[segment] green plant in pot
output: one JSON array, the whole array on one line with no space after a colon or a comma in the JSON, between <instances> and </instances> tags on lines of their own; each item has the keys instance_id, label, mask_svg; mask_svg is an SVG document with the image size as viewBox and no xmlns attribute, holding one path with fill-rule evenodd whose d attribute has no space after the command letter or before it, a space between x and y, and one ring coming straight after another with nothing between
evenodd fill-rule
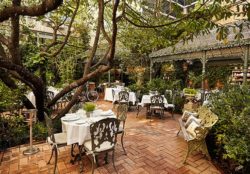
<instances>
[{"instance_id":1,"label":"green plant in pot","mask_svg":"<svg viewBox=\"0 0 250 174\"><path fill-rule=\"evenodd\" d=\"M83 106L83 108L86 112L86 116L89 117L90 117L90 115L95 109L96 105L94 103L90 102L85 102Z\"/></svg>"}]
</instances>

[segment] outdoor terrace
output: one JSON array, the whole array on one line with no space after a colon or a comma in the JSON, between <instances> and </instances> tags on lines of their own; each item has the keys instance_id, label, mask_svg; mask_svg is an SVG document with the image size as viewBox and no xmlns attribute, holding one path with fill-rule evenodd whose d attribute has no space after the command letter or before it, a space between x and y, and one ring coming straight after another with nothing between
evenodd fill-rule
<instances>
[{"instance_id":1,"label":"outdoor terrace","mask_svg":"<svg viewBox=\"0 0 250 174\"><path fill-rule=\"evenodd\" d=\"M179 125L177 121L172 118L170 113L166 112L164 119L161 119L153 117L152 121L145 116L146 112L145 107L140 113L138 118L136 118L136 111L133 110L128 113L128 118L126 124L126 132L124 140L127 155L124 155L120 142L120 138L118 135L118 144L116 148L115 159L115 163L118 173L125 174L168 174L191 174L195 173L208 174L217 174L221 173L217 168L200 153L193 154L188 157L186 164L182 163L186 154L187 148L187 144L181 135L175 136L179 129ZM0 154L0 174L17 173L34 173L45 174L53 172L53 160L50 165L46 165L51 153L51 146L44 142L36 145L40 148L40 152L31 156L25 156L21 153L26 149L28 145L24 145L8 149L3 153ZM75 174L80 173L78 161L73 166L70 162L70 145L65 148L59 148L57 172L60 174ZM100 159L100 166L95 171L96 174L102 174L115 173L114 169L111 162L106 165ZM84 168L83 173L91 173L91 162L87 157L83 157L83 162ZM98 102L99 107L105 110L112 108L112 102L103 101ZM179 117L180 115L175 114L175 119Z\"/></svg>"}]
</instances>

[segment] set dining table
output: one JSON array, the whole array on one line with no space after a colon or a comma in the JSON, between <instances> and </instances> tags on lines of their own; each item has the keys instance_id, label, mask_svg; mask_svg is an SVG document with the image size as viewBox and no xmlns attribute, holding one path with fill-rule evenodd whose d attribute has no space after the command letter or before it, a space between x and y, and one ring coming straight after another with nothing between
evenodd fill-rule
<instances>
[{"instance_id":1,"label":"set dining table","mask_svg":"<svg viewBox=\"0 0 250 174\"><path fill-rule=\"evenodd\" d=\"M90 126L91 124L100 120L108 117L112 118L116 118L116 116L113 112L112 110L102 111L104 110L98 109L94 110L90 117L86 117L86 113L83 109L79 109L77 112L73 113L66 114L65 116L61 118L62 126L62 132L66 132L67 140L67 145L71 145L77 143L81 145L87 140L91 139L90 134Z\"/></svg>"},{"instance_id":2,"label":"set dining table","mask_svg":"<svg viewBox=\"0 0 250 174\"><path fill-rule=\"evenodd\" d=\"M35 108L36 106L36 101L34 93L31 91L27 93L26 96L33 105ZM52 86L49 86L47 90L48 91L52 92L54 96L58 94L59 93L61 89L56 88Z\"/></svg>"},{"instance_id":3,"label":"set dining table","mask_svg":"<svg viewBox=\"0 0 250 174\"><path fill-rule=\"evenodd\" d=\"M147 106L151 104L151 97L154 95L144 95L142 96L141 105L142 107ZM167 100L163 94L162 96L164 100L163 99L164 106L165 108L174 107L174 105L173 104L169 104Z\"/></svg>"},{"instance_id":4,"label":"set dining table","mask_svg":"<svg viewBox=\"0 0 250 174\"><path fill-rule=\"evenodd\" d=\"M107 88L105 89L105 93L104 100L109 101L110 101L114 102L119 100L119 96L118 95L120 91L125 90L121 87L118 87L114 88ZM129 92L129 102L133 103L134 106L136 102L136 96L135 92ZM113 92L111 91L114 91L114 95L113 97Z\"/></svg>"}]
</instances>

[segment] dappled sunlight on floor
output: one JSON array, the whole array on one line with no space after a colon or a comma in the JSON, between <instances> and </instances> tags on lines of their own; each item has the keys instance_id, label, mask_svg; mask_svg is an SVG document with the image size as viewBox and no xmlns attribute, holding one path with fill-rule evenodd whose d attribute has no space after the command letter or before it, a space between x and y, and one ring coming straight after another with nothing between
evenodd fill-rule
<instances>
[{"instance_id":1,"label":"dappled sunlight on floor","mask_svg":"<svg viewBox=\"0 0 250 174\"><path fill-rule=\"evenodd\" d=\"M126 132L124 138L125 148L128 154L124 156L120 140L120 135L118 135L118 142L115 155L115 163L118 173L127 174L156 174L160 173L165 174L169 173L184 174L192 173L213 174L218 174L220 173L202 154L198 153L191 155L188 158L186 164L182 163L186 154L187 148L187 144L180 133L180 136L176 136L179 129L177 121L171 117L171 113L165 112L164 120L153 116L152 119L146 119L146 109L142 110L136 119L136 109L132 109L128 114L128 118L126 124ZM21 153L27 148L27 145L23 145L19 147L10 148L5 152L0 154L0 161L2 159L0 170L0 174L17 173L34 173L45 174L53 172L53 163L47 166L47 162L50 156L51 151L51 147L45 143L42 143L35 145L40 148L40 152L31 156L25 156ZM76 174L80 172L79 164L77 161L73 166L70 162L70 145L59 149L57 173L62 174ZM109 158L110 163L106 165L100 155L100 166L95 171L96 174L104 174L115 173L111 161L111 157ZM83 157L84 173L91 173L91 165L90 161L87 157ZM104 110L112 109L112 102L98 101L98 107ZM180 115L175 114L176 120Z\"/></svg>"}]
</instances>

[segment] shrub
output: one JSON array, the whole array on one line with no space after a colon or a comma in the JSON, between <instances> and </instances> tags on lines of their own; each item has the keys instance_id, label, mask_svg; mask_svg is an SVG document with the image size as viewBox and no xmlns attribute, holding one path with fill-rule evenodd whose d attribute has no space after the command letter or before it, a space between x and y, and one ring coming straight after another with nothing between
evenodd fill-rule
<instances>
[{"instance_id":1,"label":"shrub","mask_svg":"<svg viewBox=\"0 0 250 174\"><path fill-rule=\"evenodd\" d=\"M154 78L156 79L152 79L151 82L149 81L146 86L147 86L147 91L157 91L161 94L165 94L164 93L167 88L166 81L160 78Z\"/></svg>"},{"instance_id":2,"label":"shrub","mask_svg":"<svg viewBox=\"0 0 250 174\"><path fill-rule=\"evenodd\" d=\"M33 127L33 138L36 140L45 140L48 134L47 128L45 124L41 122L38 122L34 124Z\"/></svg>"},{"instance_id":3,"label":"shrub","mask_svg":"<svg viewBox=\"0 0 250 174\"><path fill-rule=\"evenodd\" d=\"M1 82L0 83L0 112L3 111L8 110L12 110L19 107L21 102L21 91L17 89L18 90L13 90L9 89L6 85Z\"/></svg>"},{"instance_id":4,"label":"shrub","mask_svg":"<svg viewBox=\"0 0 250 174\"><path fill-rule=\"evenodd\" d=\"M9 115L5 116L1 115L0 118L0 150L3 150L9 147L16 146L22 144L28 143L29 141L29 128L28 123L24 121L24 117L19 115ZM47 129L44 124L45 123L38 122L33 125L33 138L36 140L44 140L47 136Z\"/></svg>"},{"instance_id":5,"label":"shrub","mask_svg":"<svg viewBox=\"0 0 250 174\"><path fill-rule=\"evenodd\" d=\"M231 170L233 170L240 165L244 166L242 170L244 174L245 173L249 173L250 171L248 167L250 166L250 127L249 129L250 121L250 90L246 87L242 87L235 85L237 86L229 86L224 89L222 93L218 93L211 96L211 107L212 111L218 115L219 119L217 123L213 126L212 130L209 135L210 144L214 147L213 152L217 157L219 159L226 160L230 161Z\"/></svg>"},{"instance_id":6,"label":"shrub","mask_svg":"<svg viewBox=\"0 0 250 174\"><path fill-rule=\"evenodd\" d=\"M28 138L28 128L27 123L24 122L24 120L22 116L0 116L0 149L5 149L5 148L21 144L27 142Z\"/></svg>"}]
</instances>

